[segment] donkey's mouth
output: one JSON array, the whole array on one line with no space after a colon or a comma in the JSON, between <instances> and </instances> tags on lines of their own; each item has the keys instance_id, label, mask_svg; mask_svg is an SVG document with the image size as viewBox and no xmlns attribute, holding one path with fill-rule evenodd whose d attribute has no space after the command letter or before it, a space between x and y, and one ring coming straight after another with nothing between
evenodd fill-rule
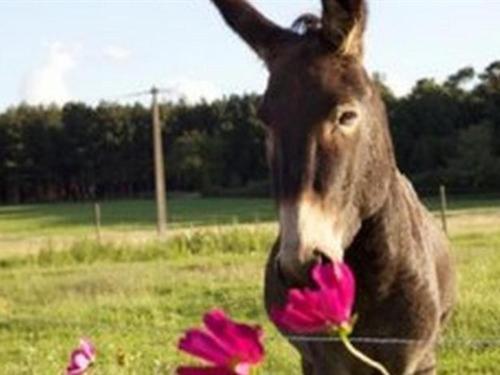
<instances>
[{"instance_id":1,"label":"donkey's mouth","mask_svg":"<svg viewBox=\"0 0 500 375\"><path fill-rule=\"evenodd\" d=\"M305 265L298 271L293 273L285 271L278 257L274 263L274 270L276 274L278 281L287 289L309 287L314 287L315 285L311 277L311 271L314 266L319 263L326 264L331 262L328 258L324 257L316 257Z\"/></svg>"},{"instance_id":2,"label":"donkey's mouth","mask_svg":"<svg viewBox=\"0 0 500 375\"><path fill-rule=\"evenodd\" d=\"M291 287L291 282L290 284L287 277L286 277L281 265L281 264L278 257L274 262L274 266L275 272L279 281L284 285L287 289Z\"/></svg>"}]
</instances>

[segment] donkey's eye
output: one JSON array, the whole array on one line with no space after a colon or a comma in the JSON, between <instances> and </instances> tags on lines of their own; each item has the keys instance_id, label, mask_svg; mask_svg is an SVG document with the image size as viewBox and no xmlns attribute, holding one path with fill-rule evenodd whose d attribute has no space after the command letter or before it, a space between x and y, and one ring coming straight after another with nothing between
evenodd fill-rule
<instances>
[{"instance_id":1,"label":"donkey's eye","mask_svg":"<svg viewBox=\"0 0 500 375\"><path fill-rule=\"evenodd\" d=\"M354 125L356 121L358 116L357 112L356 112L352 110L347 110L343 112L339 116L338 120L338 124L341 126L349 126Z\"/></svg>"}]
</instances>

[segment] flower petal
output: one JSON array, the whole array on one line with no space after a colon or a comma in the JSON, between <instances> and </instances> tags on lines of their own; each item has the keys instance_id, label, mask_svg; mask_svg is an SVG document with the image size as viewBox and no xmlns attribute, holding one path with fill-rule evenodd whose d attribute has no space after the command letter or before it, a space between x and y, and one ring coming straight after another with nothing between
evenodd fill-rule
<instances>
[{"instance_id":1,"label":"flower petal","mask_svg":"<svg viewBox=\"0 0 500 375\"><path fill-rule=\"evenodd\" d=\"M277 309L272 310L271 315L272 320L280 327L288 331L298 333L314 333L323 332L326 328L328 322L326 318L318 317L312 317L307 313L293 308L292 306L288 305L283 310Z\"/></svg>"},{"instance_id":2,"label":"flower petal","mask_svg":"<svg viewBox=\"0 0 500 375\"><path fill-rule=\"evenodd\" d=\"M94 346L90 340L83 337L80 341L80 348L85 355L92 361L94 361L96 356L96 351Z\"/></svg>"},{"instance_id":3,"label":"flower petal","mask_svg":"<svg viewBox=\"0 0 500 375\"><path fill-rule=\"evenodd\" d=\"M337 287L337 278L335 274L334 269L335 265L329 264L317 264L312 270L312 278L316 283L320 289L331 289Z\"/></svg>"},{"instance_id":4,"label":"flower petal","mask_svg":"<svg viewBox=\"0 0 500 375\"><path fill-rule=\"evenodd\" d=\"M317 289L291 289L288 293L287 303L284 309L278 309L272 310L271 317L276 324L287 330L298 333L312 333L323 332L332 326L338 326L350 322L355 295L355 279L348 265L344 263L325 264L318 264L313 269L311 275L317 286Z\"/></svg>"},{"instance_id":5,"label":"flower petal","mask_svg":"<svg viewBox=\"0 0 500 375\"><path fill-rule=\"evenodd\" d=\"M220 310L214 310L204 315L204 322L210 332L222 347L231 355L232 359L236 358L244 362L255 364L260 362L264 355L264 349L260 341L262 334L262 329L259 327L254 327L244 324L237 323L231 320Z\"/></svg>"},{"instance_id":6,"label":"flower petal","mask_svg":"<svg viewBox=\"0 0 500 375\"><path fill-rule=\"evenodd\" d=\"M95 359L95 355L90 359L87 352L80 347L72 351L70 358L70 362L66 370L66 374L71 375L77 375L82 374L88 369Z\"/></svg>"},{"instance_id":7,"label":"flower petal","mask_svg":"<svg viewBox=\"0 0 500 375\"><path fill-rule=\"evenodd\" d=\"M324 298L320 292L315 291L311 291L307 289L303 291L297 289L293 289L289 291L288 298L289 302L288 304L297 310L301 311L306 314L316 319L323 319L325 318L321 308L323 303L322 299Z\"/></svg>"},{"instance_id":8,"label":"flower petal","mask_svg":"<svg viewBox=\"0 0 500 375\"><path fill-rule=\"evenodd\" d=\"M349 320L350 316L350 308L343 303L339 297L339 293L338 290L333 289L326 293L322 293L323 296L322 301L322 305L321 309L325 312L325 316L327 317L328 321L335 325L340 325L345 322Z\"/></svg>"},{"instance_id":9,"label":"flower petal","mask_svg":"<svg viewBox=\"0 0 500 375\"><path fill-rule=\"evenodd\" d=\"M341 277L341 281L340 283L339 290L340 298L345 306L349 308L349 316L352 312L352 307L354 303L356 285L354 275L349 267L344 263L338 265L338 266Z\"/></svg>"},{"instance_id":10,"label":"flower petal","mask_svg":"<svg viewBox=\"0 0 500 375\"><path fill-rule=\"evenodd\" d=\"M226 351L214 337L210 334L198 329L192 329L187 331L184 337L178 342L178 348L188 353L206 360L217 365L227 365L232 359L231 354Z\"/></svg>"}]
</instances>

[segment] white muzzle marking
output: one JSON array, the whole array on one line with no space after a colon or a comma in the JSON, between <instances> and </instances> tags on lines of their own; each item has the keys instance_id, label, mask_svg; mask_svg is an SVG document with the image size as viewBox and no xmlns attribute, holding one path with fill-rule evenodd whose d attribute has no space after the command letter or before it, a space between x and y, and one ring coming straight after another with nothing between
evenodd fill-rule
<instances>
[{"instance_id":1,"label":"white muzzle marking","mask_svg":"<svg viewBox=\"0 0 500 375\"><path fill-rule=\"evenodd\" d=\"M289 265L294 264L302 264L311 259L312 251L317 249L333 261L341 261L343 257L342 242L342 231L338 226L338 222L332 213L327 214L322 210L320 205L315 204L308 200L302 200L296 203L289 203L281 204L279 209L280 223L280 250L279 255L281 262Z\"/></svg>"}]
</instances>

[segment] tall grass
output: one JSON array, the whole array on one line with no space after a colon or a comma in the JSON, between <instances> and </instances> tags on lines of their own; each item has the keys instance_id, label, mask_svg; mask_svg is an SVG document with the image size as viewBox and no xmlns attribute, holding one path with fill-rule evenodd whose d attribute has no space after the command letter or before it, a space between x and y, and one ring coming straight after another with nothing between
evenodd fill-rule
<instances>
[{"instance_id":1,"label":"tall grass","mask_svg":"<svg viewBox=\"0 0 500 375\"><path fill-rule=\"evenodd\" d=\"M274 231L270 229L260 229L240 227L235 227L229 230L195 230L182 232L163 241L154 240L139 244L132 244L125 242L107 242L100 243L94 240L84 240L76 241L63 250L57 248L50 242L41 248L37 254L21 257L13 257L0 260L0 267L5 268L26 265L51 266L89 264L100 262L141 262L179 258L188 256L222 254L226 253L235 254L250 254L256 252L261 252L268 249L275 237Z\"/></svg>"}]
</instances>

